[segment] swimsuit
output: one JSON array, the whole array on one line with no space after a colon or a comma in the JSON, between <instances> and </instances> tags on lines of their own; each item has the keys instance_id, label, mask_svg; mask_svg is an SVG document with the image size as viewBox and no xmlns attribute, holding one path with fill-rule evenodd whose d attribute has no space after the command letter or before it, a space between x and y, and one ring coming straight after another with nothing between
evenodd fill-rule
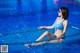
<instances>
[{"instance_id":1,"label":"swimsuit","mask_svg":"<svg viewBox=\"0 0 80 53\"><path fill-rule=\"evenodd\" d=\"M64 29L63 24L64 20L62 21L58 24L55 22L54 24L55 32L58 28L58 30L63 30ZM64 39L64 37L61 38Z\"/></svg>"},{"instance_id":2,"label":"swimsuit","mask_svg":"<svg viewBox=\"0 0 80 53\"><path fill-rule=\"evenodd\" d=\"M55 30L60 29L58 30L63 30L64 26L63 28L63 24L64 20L62 21L58 24L57 25L55 21L54 26Z\"/></svg>"}]
</instances>

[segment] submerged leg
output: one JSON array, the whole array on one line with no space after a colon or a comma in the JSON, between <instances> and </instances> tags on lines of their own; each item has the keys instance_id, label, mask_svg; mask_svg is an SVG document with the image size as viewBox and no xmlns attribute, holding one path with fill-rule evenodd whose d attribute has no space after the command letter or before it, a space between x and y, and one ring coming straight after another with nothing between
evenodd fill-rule
<instances>
[{"instance_id":1,"label":"submerged leg","mask_svg":"<svg viewBox=\"0 0 80 53\"><path fill-rule=\"evenodd\" d=\"M48 42L44 41L42 42L34 43L30 44L26 44L23 46L28 46L26 47L30 48L34 46L37 46L46 44Z\"/></svg>"},{"instance_id":2,"label":"submerged leg","mask_svg":"<svg viewBox=\"0 0 80 53\"><path fill-rule=\"evenodd\" d=\"M29 44L25 44L25 46L28 46L26 47L31 48L33 46L37 46L47 44L52 43L53 44L58 43L62 43L62 39L58 40L54 40L46 41L35 43Z\"/></svg>"}]
</instances>

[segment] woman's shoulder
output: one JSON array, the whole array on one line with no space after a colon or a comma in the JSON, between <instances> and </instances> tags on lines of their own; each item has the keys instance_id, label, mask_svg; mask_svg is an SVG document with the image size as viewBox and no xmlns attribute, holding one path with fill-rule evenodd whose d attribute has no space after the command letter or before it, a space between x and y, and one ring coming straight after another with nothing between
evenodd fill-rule
<instances>
[{"instance_id":1,"label":"woman's shoulder","mask_svg":"<svg viewBox=\"0 0 80 53\"><path fill-rule=\"evenodd\" d=\"M68 20L64 20L63 24L64 23L68 23Z\"/></svg>"},{"instance_id":2,"label":"woman's shoulder","mask_svg":"<svg viewBox=\"0 0 80 53\"><path fill-rule=\"evenodd\" d=\"M68 20L64 20L64 22L68 22Z\"/></svg>"},{"instance_id":3,"label":"woman's shoulder","mask_svg":"<svg viewBox=\"0 0 80 53\"><path fill-rule=\"evenodd\" d=\"M61 17L57 17L56 20L60 18Z\"/></svg>"}]
</instances>

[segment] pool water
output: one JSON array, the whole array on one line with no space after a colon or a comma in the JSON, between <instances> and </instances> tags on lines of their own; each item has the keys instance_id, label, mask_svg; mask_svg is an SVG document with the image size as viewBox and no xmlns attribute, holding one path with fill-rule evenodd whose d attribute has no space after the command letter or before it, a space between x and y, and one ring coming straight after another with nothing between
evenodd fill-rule
<instances>
[{"instance_id":1,"label":"pool water","mask_svg":"<svg viewBox=\"0 0 80 53\"><path fill-rule=\"evenodd\" d=\"M31 5L35 3L32 3L30 6L32 7L28 7L28 3L29 4L28 2L33 2L33 1L29 1L27 0L27 5L25 1L22 1L22 4L20 5L21 2L19 0L18 4L14 3L17 1L13 1L12 5L13 4L16 4L14 5L8 6L4 5L0 5L1 9L0 7L0 45L8 44L8 52L11 53L80 53L80 20L79 22L80 17L79 19L80 13L80 6L72 5L64 5L60 4L62 5L54 4L53 6L50 5L52 5L51 3L53 2L48 1L49 3L47 7L43 4L46 4L45 1L42 3L45 7L40 7L42 8L38 7L37 9L34 5ZM38 30L38 27L41 26L49 26L53 24L55 20L58 15L58 13L59 7L63 7L61 6L66 6L69 10L69 14L68 21L69 21L67 30L65 36L65 38L62 44L48 44L37 46L30 48L25 47L24 44L25 43L33 43L40 35L46 31L47 30ZM38 1L34 1L34 2L40 6L41 6L40 3L36 3L39 2L40 2L40 0ZM54 29L50 29L50 31L54 33ZM48 37L47 37L43 40L48 40ZM9 4L11 4L11 3L7 3ZM10 2L12 2L11 0ZM6 3L8 2L4 2ZM56 5L56 7L54 6ZM51 9L48 9L49 8Z\"/></svg>"}]
</instances>

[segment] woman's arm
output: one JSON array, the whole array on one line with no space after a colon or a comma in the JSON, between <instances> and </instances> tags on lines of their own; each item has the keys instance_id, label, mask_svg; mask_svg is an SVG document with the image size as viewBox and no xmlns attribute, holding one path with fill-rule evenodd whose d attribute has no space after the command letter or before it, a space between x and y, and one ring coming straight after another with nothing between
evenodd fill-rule
<instances>
[{"instance_id":1,"label":"woman's arm","mask_svg":"<svg viewBox=\"0 0 80 53\"><path fill-rule=\"evenodd\" d=\"M53 24L52 26L40 26L39 29L50 29L54 28L54 23L55 25L56 21L59 17L57 17L57 18Z\"/></svg>"},{"instance_id":2,"label":"woman's arm","mask_svg":"<svg viewBox=\"0 0 80 53\"><path fill-rule=\"evenodd\" d=\"M63 31L62 35L64 35L66 31L68 23L68 21L66 19L63 23L64 28Z\"/></svg>"},{"instance_id":3,"label":"woman's arm","mask_svg":"<svg viewBox=\"0 0 80 53\"><path fill-rule=\"evenodd\" d=\"M54 28L54 25L50 26L40 26L39 29L50 29Z\"/></svg>"},{"instance_id":4,"label":"woman's arm","mask_svg":"<svg viewBox=\"0 0 80 53\"><path fill-rule=\"evenodd\" d=\"M54 28L54 26L40 26L41 29L50 29Z\"/></svg>"}]
</instances>

